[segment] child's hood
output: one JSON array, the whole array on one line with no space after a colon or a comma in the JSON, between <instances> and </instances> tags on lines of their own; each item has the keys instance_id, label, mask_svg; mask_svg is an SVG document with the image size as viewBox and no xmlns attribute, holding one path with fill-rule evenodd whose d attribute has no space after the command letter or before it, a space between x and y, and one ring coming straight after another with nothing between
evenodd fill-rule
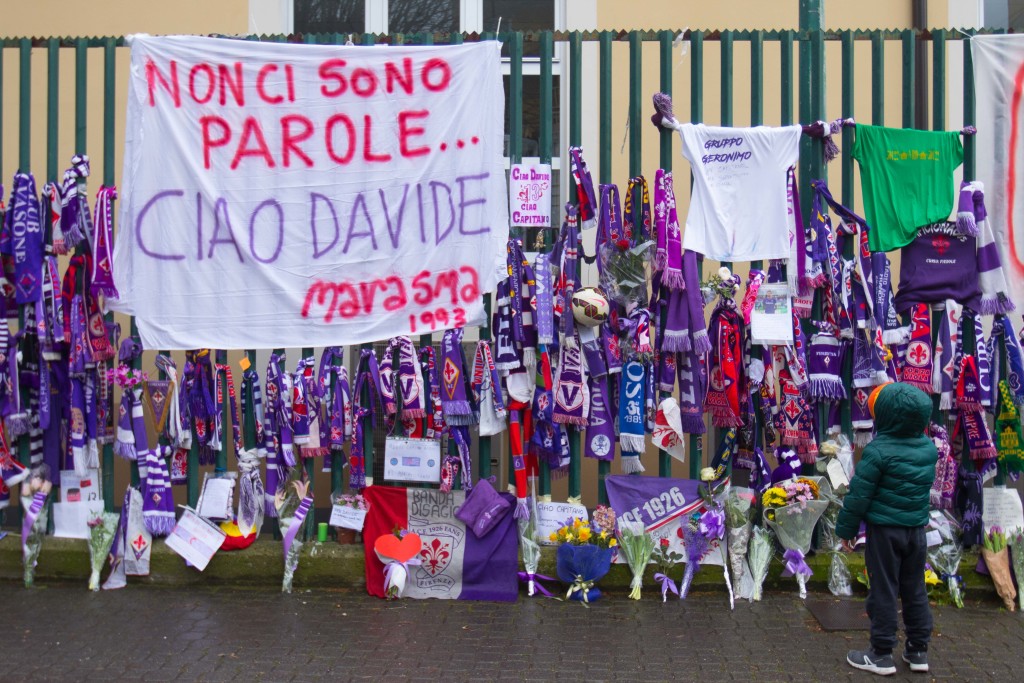
<instances>
[{"instance_id":1,"label":"child's hood","mask_svg":"<svg viewBox=\"0 0 1024 683\"><path fill-rule=\"evenodd\" d=\"M933 410L933 404L931 398L921 390L907 384L894 383L885 386L878 395L874 405L875 424L877 433L901 437L920 436L929 424Z\"/></svg>"}]
</instances>

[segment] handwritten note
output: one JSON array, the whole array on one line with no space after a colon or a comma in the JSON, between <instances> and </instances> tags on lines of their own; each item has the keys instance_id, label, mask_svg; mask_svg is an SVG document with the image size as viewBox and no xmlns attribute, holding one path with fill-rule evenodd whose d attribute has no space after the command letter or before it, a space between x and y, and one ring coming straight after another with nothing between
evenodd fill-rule
<instances>
[{"instance_id":1,"label":"handwritten note","mask_svg":"<svg viewBox=\"0 0 1024 683\"><path fill-rule=\"evenodd\" d=\"M332 505L332 512L329 523L332 527L333 526L362 531L367 513L367 510L362 510L346 505L336 505Z\"/></svg>"},{"instance_id":2,"label":"handwritten note","mask_svg":"<svg viewBox=\"0 0 1024 683\"><path fill-rule=\"evenodd\" d=\"M526 227L551 227L551 164L533 163L513 164L510 170L510 205L511 225Z\"/></svg>"},{"instance_id":3,"label":"handwritten note","mask_svg":"<svg viewBox=\"0 0 1024 683\"><path fill-rule=\"evenodd\" d=\"M588 512L585 506L569 503L547 502L537 502L537 533L539 543L543 545L557 545L548 538L565 524L575 518L579 518L585 520L589 519Z\"/></svg>"},{"instance_id":4,"label":"handwritten note","mask_svg":"<svg viewBox=\"0 0 1024 683\"><path fill-rule=\"evenodd\" d=\"M1003 486L997 486L983 489L983 527L987 533L992 526L999 526L1005 533L1017 529L1024 529L1024 510L1020 495L1015 489L1010 489Z\"/></svg>"},{"instance_id":5,"label":"handwritten note","mask_svg":"<svg viewBox=\"0 0 1024 683\"><path fill-rule=\"evenodd\" d=\"M212 557L219 549L226 535L220 528L196 514L191 508L185 508L173 531L166 539L166 544L173 550L193 565L200 571L204 571Z\"/></svg>"}]
</instances>

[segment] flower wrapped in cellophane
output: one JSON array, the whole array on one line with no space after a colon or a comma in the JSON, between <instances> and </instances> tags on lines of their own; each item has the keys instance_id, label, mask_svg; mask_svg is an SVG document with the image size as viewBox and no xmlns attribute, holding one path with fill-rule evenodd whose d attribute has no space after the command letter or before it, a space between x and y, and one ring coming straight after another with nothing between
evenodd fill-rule
<instances>
[{"instance_id":1,"label":"flower wrapped in cellophane","mask_svg":"<svg viewBox=\"0 0 1024 683\"><path fill-rule=\"evenodd\" d=\"M748 561L752 577L753 585L751 600L760 601L762 597L763 587L774 552L774 540L770 531L762 526L754 526L751 531L751 536L748 546Z\"/></svg>"},{"instance_id":2,"label":"flower wrapped in cellophane","mask_svg":"<svg viewBox=\"0 0 1024 683\"><path fill-rule=\"evenodd\" d=\"M90 518L87 523L90 535L88 540L91 570L88 587L92 591L99 591L102 568L107 558L114 540L120 517L117 513L96 511L91 513Z\"/></svg>"},{"instance_id":3,"label":"flower wrapped in cellophane","mask_svg":"<svg viewBox=\"0 0 1024 683\"><path fill-rule=\"evenodd\" d=\"M519 543L524 571L519 573L519 579L526 582L529 597L535 595L538 591L544 596L553 597L551 593L541 584L539 580L555 580L555 578L536 574L541 555L541 550L537 538L537 521L538 517L536 501L536 495L531 495L528 505L530 509L530 515L516 519L519 535Z\"/></svg>"},{"instance_id":4,"label":"flower wrapped in cellophane","mask_svg":"<svg viewBox=\"0 0 1024 683\"><path fill-rule=\"evenodd\" d=\"M747 570L747 562L746 558L751 534L754 497L754 493L748 489L734 488L730 489L725 499L724 505L727 533L727 546L730 568L732 575L732 583L744 598L741 589Z\"/></svg>"},{"instance_id":5,"label":"flower wrapped in cellophane","mask_svg":"<svg viewBox=\"0 0 1024 683\"><path fill-rule=\"evenodd\" d=\"M938 533L941 539L939 544L930 546L928 550L928 561L939 574L939 578L945 581L951 598L957 607L963 608L962 579L958 573L963 551L961 540L962 528L955 518L947 511L932 511L928 528Z\"/></svg>"},{"instance_id":6,"label":"flower wrapped in cellophane","mask_svg":"<svg viewBox=\"0 0 1024 683\"><path fill-rule=\"evenodd\" d=\"M1016 578L1017 586L1017 593L1020 609L1024 612L1024 530L1019 528L1015 531L1008 535L1008 542L1013 569Z\"/></svg>"},{"instance_id":7,"label":"flower wrapped in cellophane","mask_svg":"<svg viewBox=\"0 0 1024 683\"><path fill-rule=\"evenodd\" d=\"M618 534L619 544L632 573L630 598L636 600L641 599L641 589L644 571L650 561L657 543L641 522L631 523L620 522Z\"/></svg>"},{"instance_id":8,"label":"flower wrapped in cellophane","mask_svg":"<svg viewBox=\"0 0 1024 683\"><path fill-rule=\"evenodd\" d=\"M1015 611L1017 593L1011 573L1007 536L999 526L993 525L983 537L983 545L981 553L998 594L1003 601L1007 611Z\"/></svg>"},{"instance_id":9,"label":"flower wrapped in cellophane","mask_svg":"<svg viewBox=\"0 0 1024 683\"><path fill-rule=\"evenodd\" d=\"M767 489L763 497L765 523L773 530L784 550L785 569L782 576L796 575L800 597L807 598L806 581L813 573L804 558L810 548L816 524L829 505L828 501L819 500L819 485L809 478L794 478Z\"/></svg>"},{"instance_id":10,"label":"flower wrapped in cellophane","mask_svg":"<svg viewBox=\"0 0 1024 683\"><path fill-rule=\"evenodd\" d=\"M828 586L831 593L837 596L848 596L852 595L851 577L842 543L836 532L836 526L839 514L843 506L842 496L838 495L827 479L823 478L819 486L819 498L829 504L821 518L821 530L820 541L822 551L828 554L830 560L828 577Z\"/></svg>"},{"instance_id":11,"label":"flower wrapped in cellophane","mask_svg":"<svg viewBox=\"0 0 1024 683\"><path fill-rule=\"evenodd\" d=\"M615 549L619 543L616 538L606 530L595 532L588 521L576 518L553 533L550 538L560 544L556 554L556 568L559 579L570 586L565 597L587 604L599 598L602 592L594 585L609 572Z\"/></svg>"},{"instance_id":12,"label":"flower wrapped in cellophane","mask_svg":"<svg viewBox=\"0 0 1024 683\"><path fill-rule=\"evenodd\" d=\"M33 470L27 482L22 484L21 503L24 509L21 538L23 551L23 575L25 588L34 586L34 573L47 525L48 516L47 501L52 485L48 478L49 471L46 465Z\"/></svg>"},{"instance_id":13,"label":"flower wrapped in cellophane","mask_svg":"<svg viewBox=\"0 0 1024 683\"><path fill-rule=\"evenodd\" d=\"M275 505L283 538L284 568L282 592L291 593L294 574L297 568L303 542L298 534L313 503L313 497L308 494L309 486L307 481L295 480L292 485L280 488L275 495Z\"/></svg>"}]
</instances>

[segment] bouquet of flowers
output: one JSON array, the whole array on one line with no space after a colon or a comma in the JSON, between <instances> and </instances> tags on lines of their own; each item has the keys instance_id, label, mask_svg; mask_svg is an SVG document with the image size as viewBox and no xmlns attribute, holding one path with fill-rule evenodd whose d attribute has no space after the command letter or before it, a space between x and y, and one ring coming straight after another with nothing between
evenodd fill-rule
<instances>
[{"instance_id":1,"label":"bouquet of flowers","mask_svg":"<svg viewBox=\"0 0 1024 683\"><path fill-rule=\"evenodd\" d=\"M983 538L983 545L981 553L997 591L1008 611L1015 611L1017 594L1011 574L1009 556L1007 546L1007 537L1000 527L992 526Z\"/></svg>"},{"instance_id":2,"label":"bouquet of flowers","mask_svg":"<svg viewBox=\"0 0 1024 683\"><path fill-rule=\"evenodd\" d=\"M21 538L23 550L23 573L25 588L31 588L34 584L34 573L47 525L48 513L46 502L53 485L48 479L48 468L44 465L32 471L27 484L22 485L21 503L24 509Z\"/></svg>"},{"instance_id":3,"label":"bouquet of flowers","mask_svg":"<svg viewBox=\"0 0 1024 683\"><path fill-rule=\"evenodd\" d=\"M374 550L378 558L384 565L385 583L384 587L386 599L395 599L401 597L408 579L409 567L421 564L421 560L417 557L422 549L422 542L419 536L404 529L395 528L391 533L380 536L374 543Z\"/></svg>"},{"instance_id":4,"label":"bouquet of flowers","mask_svg":"<svg viewBox=\"0 0 1024 683\"><path fill-rule=\"evenodd\" d=\"M828 587L834 596L852 596L851 576L842 547L842 541L835 532L839 513L843 505L842 497L838 495L827 479L822 479L819 489L819 496L821 500L825 501L829 504L821 518L821 542L823 550L830 556ZM823 448L828 444L822 444Z\"/></svg>"},{"instance_id":5,"label":"bouquet of flowers","mask_svg":"<svg viewBox=\"0 0 1024 683\"><path fill-rule=\"evenodd\" d=\"M1017 583L1017 593L1021 610L1024 611L1024 530L1018 528L1015 532L1010 534L1008 540L1012 564Z\"/></svg>"},{"instance_id":6,"label":"bouquet of flowers","mask_svg":"<svg viewBox=\"0 0 1024 683\"><path fill-rule=\"evenodd\" d=\"M752 601L760 601L762 596L762 589L774 551L774 543L771 532L766 528L759 526L754 526L751 532L751 536L748 546L748 560L754 585L751 597Z\"/></svg>"},{"instance_id":7,"label":"bouquet of flowers","mask_svg":"<svg viewBox=\"0 0 1024 683\"><path fill-rule=\"evenodd\" d=\"M940 544L928 548L928 561L938 573L940 578L946 581L950 596L956 606L960 608L964 605L962 595L962 580L958 573L963 550L960 540L961 528L955 518L947 511L937 512L933 511L929 526L940 534L941 540Z\"/></svg>"},{"instance_id":8,"label":"bouquet of flowers","mask_svg":"<svg viewBox=\"0 0 1024 683\"><path fill-rule=\"evenodd\" d=\"M311 507L313 500L310 494L308 481L294 480L291 486L281 486L275 495L275 505L283 538L284 561L285 565L281 592L291 593L294 574L297 568L303 543L298 534ZM288 491L295 491L290 496Z\"/></svg>"},{"instance_id":9,"label":"bouquet of flowers","mask_svg":"<svg viewBox=\"0 0 1024 683\"><path fill-rule=\"evenodd\" d=\"M629 597L638 601L641 597L641 589L643 574L651 558L656 546L655 540L646 530L641 522L631 524L621 523L618 537L620 546L633 575Z\"/></svg>"},{"instance_id":10,"label":"bouquet of flowers","mask_svg":"<svg viewBox=\"0 0 1024 683\"><path fill-rule=\"evenodd\" d=\"M613 556L613 551L619 543L614 535L605 530L595 533L588 521L576 518L560 528L550 536L551 540L560 544L556 556L556 565L558 577L570 586L565 597L588 603L599 598L601 593L594 585L609 572Z\"/></svg>"},{"instance_id":11,"label":"bouquet of flowers","mask_svg":"<svg viewBox=\"0 0 1024 683\"><path fill-rule=\"evenodd\" d=\"M727 545L730 567L732 574L732 582L739 590L746 572L746 557L751 533L754 498L752 492L744 492L733 487L726 497L724 506L728 538Z\"/></svg>"},{"instance_id":12,"label":"bouquet of flowers","mask_svg":"<svg viewBox=\"0 0 1024 683\"><path fill-rule=\"evenodd\" d=\"M728 267L723 266L707 280L701 283L700 288L706 305L714 301L716 297L720 296L723 298L732 299L739 292L741 281L740 276L733 274Z\"/></svg>"},{"instance_id":13,"label":"bouquet of flowers","mask_svg":"<svg viewBox=\"0 0 1024 683\"><path fill-rule=\"evenodd\" d=\"M819 488L817 483L807 478L795 478L769 488L763 496L765 522L775 533L784 549L785 570L783 576L795 575L798 581L800 598L806 598L806 580L813 572L803 559L810 548L815 525L828 506L828 501L819 500Z\"/></svg>"},{"instance_id":14,"label":"bouquet of flowers","mask_svg":"<svg viewBox=\"0 0 1024 683\"><path fill-rule=\"evenodd\" d=\"M368 504L362 494L344 494L340 493L332 496L332 503L335 505L345 506L364 511L369 509Z\"/></svg>"},{"instance_id":15,"label":"bouquet of flowers","mask_svg":"<svg viewBox=\"0 0 1024 683\"><path fill-rule=\"evenodd\" d=\"M106 377L108 382L113 382L118 386L124 388L133 388L149 380L148 373L138 369L133 368L129 365L123 363L114 368L107 369Z\"/></svg>"},{"instance_id":16,"label":"bouquet of flowers","mask_svg":"<svg viewBox=\"0 0 1024 683\"><path fill-rule=\"evenodd\" d=\"M100 580L102 567L109 553L114 540L120 517L118 514L110 512L93 512L87 524L90 531L89 546L91 571L89 582L89 591L100 591Z\"/></svg>"},{"instance_id":17,"label":"bouquet of flowers","mask_svg":"<svg viewBox=\"0 0 1024 683\"><path fill-rule=\"evenodd\" d=\"M652 557L656 564L657 571L654 576L655 580L661 585L661 591L663 602L667 602L667 595L669 591L678 596L679 590L675 582L669 576L675 565L682 561L683 556L671 549L670 539L661 538L654 551Z\"/></svg>"}]
</instances>

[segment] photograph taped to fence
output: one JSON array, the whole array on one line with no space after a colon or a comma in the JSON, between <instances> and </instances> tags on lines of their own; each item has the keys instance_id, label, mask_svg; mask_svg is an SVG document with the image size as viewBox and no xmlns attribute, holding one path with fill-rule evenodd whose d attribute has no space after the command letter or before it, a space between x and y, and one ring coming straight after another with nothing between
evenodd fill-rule
<instances>
[{"instance_id":1,"label":"photograph taped to fence","mask_svg":"<svg viewBox=\"0 0 1024 683\"><path fill-rule=\"evenodd\" d=\"M121 297L109 307L135 316L145 348L254 348L352 344L485 322L481 295L494 289L504 268L509 206L503 161L503 92L498 42L451 46L371 47L275 44L212 38L135 36L132 41L123 191L113 274Z\"/></svg>"}]
</instances>

